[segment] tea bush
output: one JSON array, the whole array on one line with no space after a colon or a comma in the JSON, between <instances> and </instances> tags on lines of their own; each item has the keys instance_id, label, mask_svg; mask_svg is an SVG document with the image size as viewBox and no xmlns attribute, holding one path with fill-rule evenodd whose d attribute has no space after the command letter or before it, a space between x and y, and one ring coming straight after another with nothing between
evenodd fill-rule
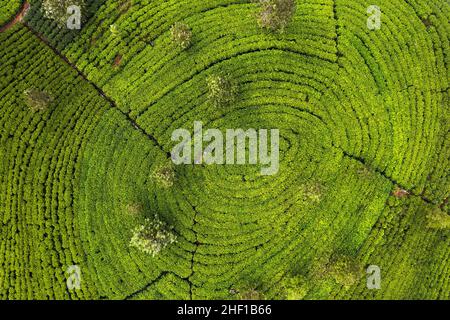
<instances>
[{"instance_id":1,"label":"tea bush","mask_svg":"<svg viewBox=\"0 0 450 320\"><path fill-rule=\"evenodd\" d=\"M448 299L450 294L449 239L444 217L449 213L450 122L448 104L449 2L440 0L407 1L377 0L382 12L380 30L367 29L367 0L295 0L295 11L273 32L264 32L257 20L262 8L260 3L240 0L188 1L86 1L86 20L81 30L56 29L53 19L43 19L42 1L33 1L25 20L0 33L0 299L228 299L261 297L271 299ZM280 129L280 170L275 176L261 176L259 166L182 165L161 173L159 165L167 163L172 147L171 132L182 127L192 134L194 121L203 121L205 129ZM142 224L144 212L158 212L178 239L153 256L129 246L135 228ZM177 21L183 21L195 34L188 51L174 45L171 30ZM34 88L52 97L46 112L31 112L24 91ZM365 268L371 264L381 267L381 290L367 290ZM77 264L83 273L81 290L67 290L67 268ZM4 17L13 17L15 10L0 11ZM255 286L240 286L248 277ZM354 264L363 269L357 278ZM119 33L110 32L113 24Z\"/></svg>"}]
</instances>

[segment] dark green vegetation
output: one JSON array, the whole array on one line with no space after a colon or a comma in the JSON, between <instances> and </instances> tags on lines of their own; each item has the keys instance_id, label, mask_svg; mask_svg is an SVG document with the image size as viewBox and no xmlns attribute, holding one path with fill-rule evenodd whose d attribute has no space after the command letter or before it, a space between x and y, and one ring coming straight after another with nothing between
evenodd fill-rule
<instances>
[{"instance_id":1,"label":"dark green vegetation","mask_svg":"<svg viewBox=\"0 0 450 320\"><path fill-rule=\"evenodd\" d=\"M297 0L293 16L280 32L268 32L257 23L263 6L250 0L86 1L86 22L81 30L65 30L42 16L41 1L33 1L25 20L0 34L0 298L121 299L259 298L272 299L413 299L450 299L450 231L448 225L450 188L449 45L450 3L440 0L376 0L383 12L381 30L369 31L366 8L374 2L363 0ZM172 147L171 134L177 128L193 129L193 121L201 121L209 128L280 128L280 170L276 176L261 176L258 166L180 166L164 171ZM135 230L156 215L177 239L154 256L129 246ZM216 108L207 79L225 74L238 91L227 108ZM173 41L171 27L181 20L193 31L188 50ZM381 290L367 290L364 270L370 264L382 268ZM51 98L44 108L32 113L24 93L35 90ZM66 289L67 268L77 264L82 270L81 290ZM15 15L2 10L13 3L2 1L0 17Z\"/></svg>"}]
</instances>

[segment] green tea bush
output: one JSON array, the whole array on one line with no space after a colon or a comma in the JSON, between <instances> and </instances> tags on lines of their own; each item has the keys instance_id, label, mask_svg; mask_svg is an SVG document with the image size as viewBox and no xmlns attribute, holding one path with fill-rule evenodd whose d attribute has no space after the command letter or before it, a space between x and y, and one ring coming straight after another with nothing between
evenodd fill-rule
<instances>
[{"instance_id":1,"label":"green tea bush","mask_svg":"<svg viewBox=\"0 0 450 320\"><path fill-rule=\"evenodd\" d=\"M32 88L25 90L24 94L26 103L32 111L36 112L39 111L44 111L46 110L53 99L52 98L49 94L44 91L35 88Z\"/></svg>"},{"instance_id":2,"label":"green tea bush","mask_svg":"<svg viewBox=\"0 0 450 320\"><path fill-rule=\"evenodd\" d=\"M12 19L19 9L20 7L21 1L19 0L0 0L0 26L5 23Z\"/></svg>"},{"instance_id":3,"label":"green tea bush","mask_svg":"<svg viewBox=\"0 0 450 320\"><path fill-rule=\"evenodd\" d=\"M157 0L133 2L131 9L121 1L89 1L93 14L80 33L54 29L54 23L38 13L40 1L34 1L24 21L0 34L0 199L0 299L230 299L229 289L240 282L243 274L254 274L260 283L241 295L252 297L259 288L267 299L303 296L294 285L277 286L285 273L295 265L309 280L315 258L326 260L317 271L323 281L311 282L306 299L447 299L450 295L448 258L450 245L446 230L428 229L422 202L438 205L444 213L448 208L450 135L448 113L448 2L440 0L407 1L383 0L376 4L383 10L381 30L367 30L367 1L296 0L298 13L283 35L269 35L256 25L260 7L242 1ZM171 132L179 127L191 131L194 121L202 120L208 128L272 128L280 130L280 169L277 175L266 178L256 174L255 166L177 166L175 188L163 191L151 176L159 158L166 157L172 146ZM126 203L141 200L148 212L166 212L174 223L178 241L153 260L128 245L140 214L127 214ZM363 280L355 282L349 289L331 278L330 252L357 252L361 265L378 264L382 271L382 289L368 291ZM221 71L229 72L239 86L239 104L232 108L214 108L208 97L206 76ZM59 101L51 111L38 116L24 108L23 90L34 87L44 89ZM195 48L182 54L170 40L170 27L182 18L195 30ZM66 266L79 263L83 273L82 289L74 292L66 290ZM398 199L392 192L397 184L411 195ZM110 67L117 55L124 56L119 68ZM122 34L116 38L109 29L113 23ZM341 283L353 283L335 271ZM320 180L320 189L305 187ZM364 165L369 171L358 171Z\"/></svg>"},{"instance_id":4,"label":"green tea bush","mask_svg":"<svg viewBox=\"0 0 450 320\"><path fill-rule=\"evenodd\" d=\"M5 201L2 200L2 219L11 220L12 228L0 227L0 259L2 266L0 299L89 299L97 294L89 287L89 275L83 274L82 289L67 292L66 271L70 265L81 265L82 248L79 241L80 228L76 225L73 202L74 196L79 190L75 182L80 180L79 162L75 159L81 154L82 147L104 112L109 106L93 87L82 79L80 75L32 32L20 23L0 34L1 78L0 112L1 116L0 153L3 159L0 171L0 193ZM29 171L30 175L21 175L19 170L13 170L9 176L4 174L4 168L9 167L15 161L17 168ZM50 112L37 116L29 110L38 111L47 109L57 101L58 105ZM27 201L19 201L14 209L10 207L19 191ZM24 225L33 220L37 221L25 236ZM7 249L13 242L22 244L11 250ZM15 65L20 75L7 67ZM11 137L5 145L3 137ZM22 183L26 188L17 188ZM6 150L8 159L3 158ZM5 84L11 87L5 91ZM4 261L17 261L10 264ZM11 54L6 57L7 50ZM27 269L28 275L22 271Z\"/></svg>"},{"instance_id":5,"label":"green tea bush","mask_svg":"<svg viewBox=\"0 0 450 320\"><path fill-rule=\"evenodd\" d=\"M144 224L137 227L133 230L133 234L130 242L130 246L136 248L144 253L154 256L158 254L165 248L171 244L176 243L176 237L169 227L165 223L161 221L156 214L153 219L145 219Z\"/></svg>"}]
</instances>

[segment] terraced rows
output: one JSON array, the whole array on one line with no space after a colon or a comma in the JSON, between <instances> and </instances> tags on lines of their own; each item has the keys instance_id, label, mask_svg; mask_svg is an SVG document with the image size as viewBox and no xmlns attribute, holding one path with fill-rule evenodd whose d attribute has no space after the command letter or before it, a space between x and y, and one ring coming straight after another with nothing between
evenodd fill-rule
<instances>
[{"instance_id":1,"label":"terraced rows","mask_svg":"<svg viewBox=\"0 0 450 320\"><path fill-rule=\"evenodd\" d=\"M34 2L25 22L73 65L69 66L22 26L0 35L8 44L2 47L2 162L1 212L3 216L1 250L5 274L1 274L0 297L151 299L230 299L245 288L255 288L267 298L285 299L284 279L298 274L304 278L307 299L403 298L450 299L449 232L427 229L426 211L437 206L447 213L450 190L449 167L450 157L448 83L450 5L447 1L377 0L383 12L381 30L367 30L367 9L372 0L298 0L295 18L284 34L264 33L256 24L257 3L241 0L187 1L162 1L103 1L89 5L88 21L81 31L58 30L39 14L39 2ZM202 121L205 128L278 128L280 132L280 174L264 178L258 166L177 166L175 186L167 190L158 187L151 175L155 167L166 159L173 145L170 134L179 127L193 131L193 121ZM347 288L329 277L317 279L315 268L337 253L356 258L361 265L380 265L383 277L382 290L367 291L365 279ZM133 228L155 212L174 228L178 242L154 258L128 247ZM207 76L227 72L239 86L238 102L226 108L215 108L207 98ZM46 118L25 111L19 95L29 86L45 84L58 99ZM177 21L187 22L194 34L192 47L183 51L170 41L170 27ZM83 269L82 290L65 292L65 267L78 263ZM131 204L141 204L145 214L132 214L126 207ZM397 186L409 194L401 200L391 194ZM19 55L7 51L16 44ZM112 24L120 31L116 35L109 30ZM31 245L39 239L39 251ZM38 54L41 60L29 59Z\"/></svg>"}]
</instances>

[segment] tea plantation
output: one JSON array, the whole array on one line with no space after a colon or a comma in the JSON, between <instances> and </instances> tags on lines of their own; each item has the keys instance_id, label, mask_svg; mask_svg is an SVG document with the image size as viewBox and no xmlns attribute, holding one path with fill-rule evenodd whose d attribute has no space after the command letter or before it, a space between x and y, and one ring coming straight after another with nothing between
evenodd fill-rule
<instances>
[{"instance_id":1,"label":"tea plantation","mask_svg":"<svg viewBox=\"0 0 450 320\"><path fill-rule=\"evenodd\" d=\"M450 2L446 0L296 0L286 24L272 28L270 16L290 0L122 0L74 1L82 6L81 29L69 29L44 12L42 1L1 1L0 6L0 263L0 299L450 299L450 137L449 66ZM170 139L175 129L184 128L193 133L194 121L201 121L205 128L279 129L279 172L269 177L260 174L260 165L187 165L167 166L175 143ZM225 106L211 101L208 78L224 74L236 90ZM380 271L375 288L369 288L370 266ZM74 265L81 271L75 279L70 271ZM153 237L161 241L149 249ZM74 278L78 284L74 289L69 283ZM23 17L15 18L24 6ZM143 226L160 229L143 231ZM381 10L377 21L376 8Z\"/></svg>"}]
</instances>

